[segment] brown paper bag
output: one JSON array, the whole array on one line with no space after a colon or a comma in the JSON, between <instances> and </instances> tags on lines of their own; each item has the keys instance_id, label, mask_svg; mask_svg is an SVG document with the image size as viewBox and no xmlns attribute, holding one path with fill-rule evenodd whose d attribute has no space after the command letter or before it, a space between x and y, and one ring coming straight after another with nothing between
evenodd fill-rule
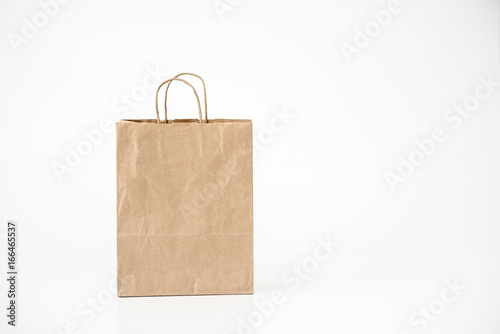
<instances>
[{"instance_id":1,"label":"brown paper bag","mask_svg":"<svg viewBox=\"0 0 500 334\"><path fill-rule=\"evenodd\" d=\"M117 224L118 296L190 295L213 294L253 294L253 216L252 125L251 120L207 119L205 92L205 119L202 120L201 107L197 92L188 82L175 77L160 84L157 94L162 86L173 81L180 81L192 87L197 100L199 119L166 120L166 96L165 101L165 122L160 121L157 101L157 119L122 120L116 124L117 156Z\"/></svg>"}]
</instances>

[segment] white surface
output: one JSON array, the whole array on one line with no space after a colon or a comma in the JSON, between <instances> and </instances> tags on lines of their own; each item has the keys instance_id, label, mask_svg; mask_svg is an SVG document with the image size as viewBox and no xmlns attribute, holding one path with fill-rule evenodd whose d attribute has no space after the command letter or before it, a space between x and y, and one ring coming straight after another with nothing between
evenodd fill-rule
<instances>
[{"instance_id":1,"label":"white surface","mask_svg":"<svg viewBox=\"0 0 500 334\"><path fill-rule=\"evenodd\" d=\"M9 218L20 224L19 325L9 333L62 333L75 322L81 333L237 333L238 317L246 318L256 310L253 302L268 299L273 288L285 291L285 301L255 330L260 333L303 333L307 332L352 333L418 333L424 324L412 325L408 319L421 308L437 307L447 279L467 286L422 333L497 333L500 329L500 246L498 242L500 218L500 139L499 88L479 105L478 109L455 130L443 118L445 111L474 93L480 78L493 74L498 81L499 1L475 0L401 1L402 9L349 64L340 49L341 42L352 43L356 27L363 28L373 20L370 11L387 8L389 1L240 1L232 0L235 9L219 17L211 0L185 1L72 1L62 6L44 27L16 52L7 39L10 32L20 34L23 21L41 10L36 0L0 2L0 106L3 120L0 124L0 209L1 234ZM75 148L85 137L82 132L97 128L103 119L118 120L124 116L114 103L123 108L122 94L130 94L156 66L162 69L165 79L183 71L196 72L206 78L210 118L253 118L255 135L267 137L276 111L285 110L294 116L254 157L255 220L255 295L237 296L106 299L116 269L115 214L115 152L114 131L105 137L60 183L53 170L53 162L64 162L68 147ZM417 147L414 141L430 137L434 128L443 128L448 137L393 193L383 175L398 168L398 156L408 157ZM281 277L290 267L313 254L317 238L329 235L342 245L295 289ZM174 118L195 118L195 105L189 90L173 85L169 108ZM154 93L149 90L143 101L129 111L128 118L154 118ZM98 297L101 301L93 319L86 303ZM0 291L5 305L6 281L1 280ZM2 331L8 328L2 313Z\"/></svg>"}]
</instances>

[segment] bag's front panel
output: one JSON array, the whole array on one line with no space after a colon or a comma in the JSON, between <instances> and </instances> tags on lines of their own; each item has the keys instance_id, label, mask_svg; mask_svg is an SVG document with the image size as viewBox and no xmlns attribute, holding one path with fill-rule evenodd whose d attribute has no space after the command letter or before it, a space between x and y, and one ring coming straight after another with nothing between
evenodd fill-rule
<instances>
[{"instance_id":1,"label":"bag's front panel","mask_svg":"<svg viewBox=\"0 0 500 334\"><path fill-rule=\"evenodd\" d=\"M252 133L251 122L218 122L206 124L192 123L163 124L120 122L117 126L117 199L118 221L118 290L120 296L192 294L253 293Z\"/></svg>"}]
</instances>

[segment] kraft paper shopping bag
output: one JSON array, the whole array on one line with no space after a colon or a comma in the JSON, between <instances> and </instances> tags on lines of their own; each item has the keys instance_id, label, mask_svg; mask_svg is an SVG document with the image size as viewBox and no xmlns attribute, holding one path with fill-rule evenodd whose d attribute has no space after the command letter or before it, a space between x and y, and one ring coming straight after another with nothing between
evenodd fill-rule
<instances>
[{"instance_id":1,"label":"kraft paper shopping bag","mask_svg":"<svg viewBox=\"0 0 500 334\"><path fill-rule=\"evenodd\" d=\"M252 155L252 120L219 119L207 120L205 84L200 77L189 73L181 73L199 77L203 83L205 102L205 119L203 119L198 94L191 84L177 76L164 82L158 89L156 107L157 119L120 120L116 125L117 155L117 226L118 296L190 295L211 294L253 294L253 188ZM191 87L198 104L198 119L167 120L166 95L165 100L165 121L160 121L158 106L158 94L162 86L174 82L180 82Z\"/></svg>"}]
</instances>

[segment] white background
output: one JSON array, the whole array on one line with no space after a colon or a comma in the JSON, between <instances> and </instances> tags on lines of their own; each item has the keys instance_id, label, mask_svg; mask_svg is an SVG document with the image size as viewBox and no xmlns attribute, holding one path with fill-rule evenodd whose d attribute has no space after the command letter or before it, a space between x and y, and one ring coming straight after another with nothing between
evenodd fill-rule
<instances>
[{"instance_id":1,"label":"white background","mask_svg":"<svg viewBox=\"0 0 500 334\"><path fill-rule=\"evenodd\" d=\"M498 242L500 230L500 143L499 86L456 130L442 118L447 110L473 96L481 77L499 79L499 1L490 0L401 0L399 14L393 14L389 23L348 61L340 47L343 42L351 44L358 28L363 29L374 20L371 12L387 8L389 1L349 1L231 0L232 10L219 15L212 0L182 1L85 1L73 0L61 6L48 22L16 49L8 39L15 34L22 36L23 18L31 21L42 9L36 0L0 1L0 137L0 209L2 261L6 262L5 224L9 218L20 224L18 326L11 333L69 333L74 324L80 333L238 333L238 318L247 319L256 309L253 302L267 300L273 288L285 291L285 300L253 330L259 333L452 333L498 333L500 329L500 246ZM115 142L113 129L60 181L53 170L54 163L65 163L67 153L86 139L83 132L98 128L102 119L118 120L125 115L113 108L140 86L149 69L160 68L164 79L185 71L201 74L207 83L209 118L252 118L258 149L254 159L255 295L245 296L163 297L118 299L108 290L116 271ZM436 127L444 130L447 138L392 192L384 174L397 171L400 156L406 159L418 148L414 141L429 138ZM318 237L330 236L342 245L295 289L281 279L283 274L312 255ZM408 321L416 311L438 305L446 280L458 282L466 288L430 321L426 330ZM195 103L189 90L173 84L170 108L173 118L196 118ZM129 112L128 118L154 118L154 92L150 90ZM286 112L294 117L278 131L270 129L277 112ZM93 317L76 309L91 310L87 303L96 297L99 304ZM0 280L1 305L7 305L5 279ZM4 306L0 328L7 330Z\"/></svg>"}]
</instances>

